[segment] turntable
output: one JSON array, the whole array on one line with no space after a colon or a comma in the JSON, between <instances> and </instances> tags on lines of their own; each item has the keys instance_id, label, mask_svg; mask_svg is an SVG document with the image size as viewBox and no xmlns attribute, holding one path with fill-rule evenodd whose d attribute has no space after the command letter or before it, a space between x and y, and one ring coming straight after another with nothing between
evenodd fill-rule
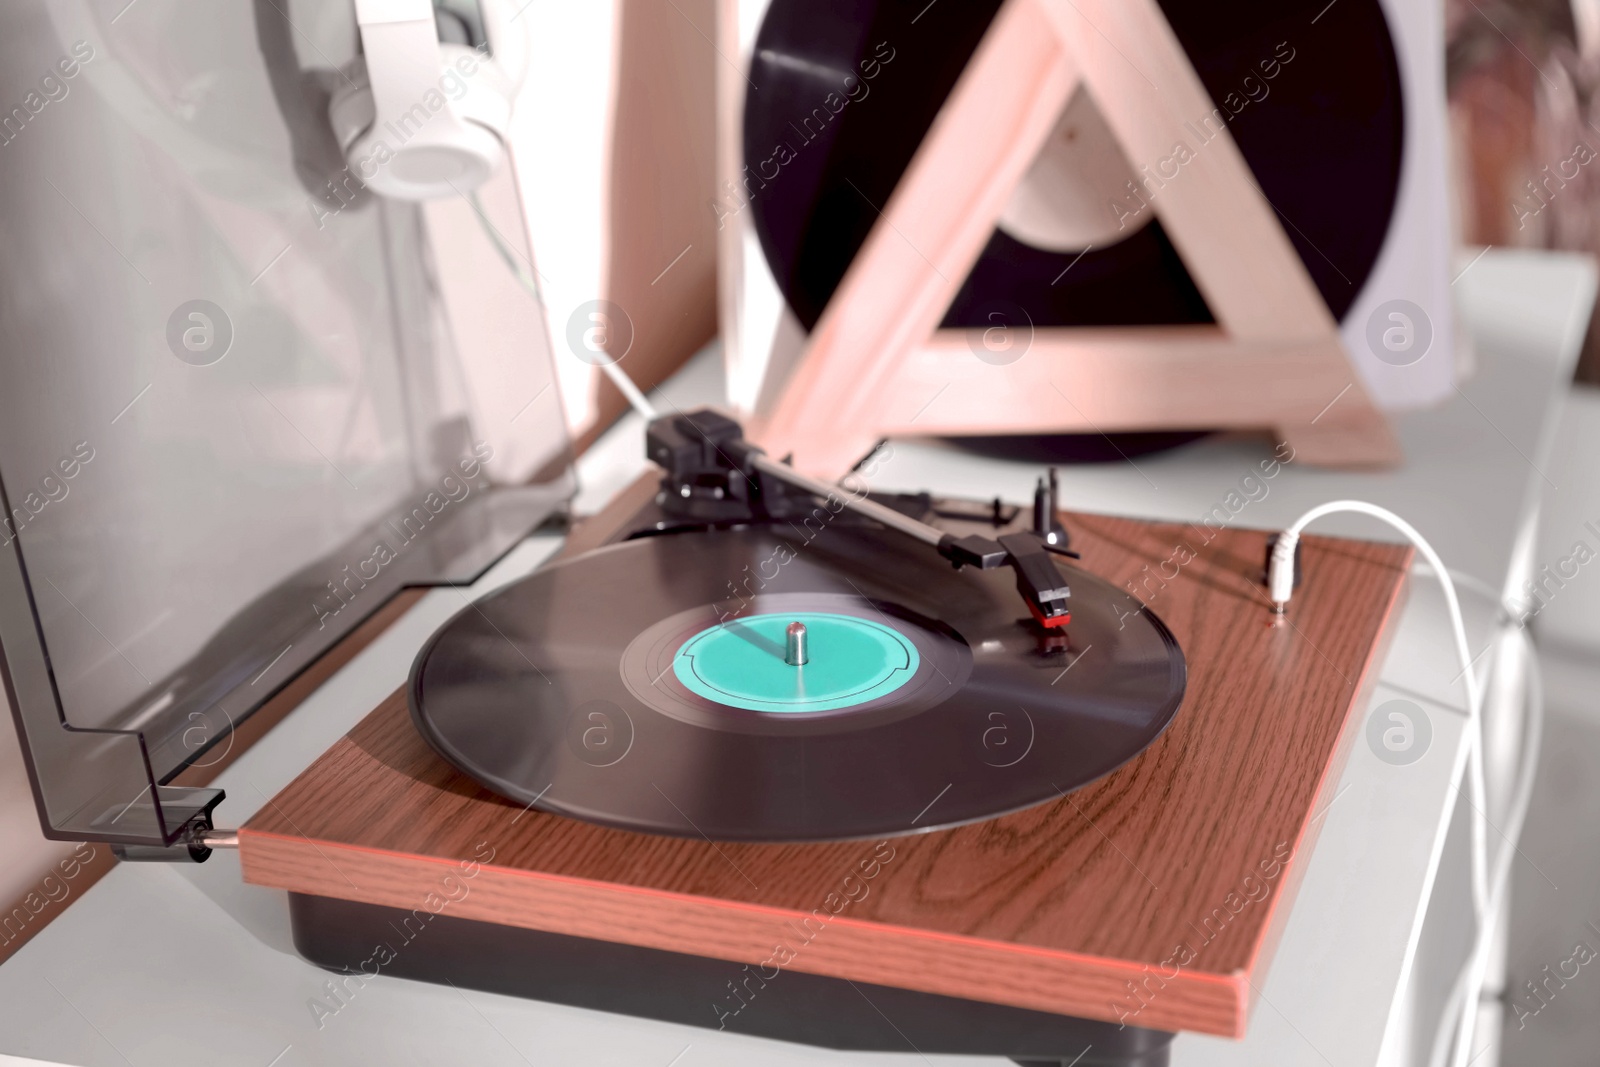
<instances>
[{"instance_id":1,"label":"turntable","mask_svg":"<svg viewBox=\"0 0 1600 1067\"><path fill-rule=\"evenodd\" d=\"M666 466L576 532L564 558L459 612L418 655L410 681L270 802L238 834L245 880L289 891L297 949L345 982L397 975L838 1048L1003 1055L1027 1063L1160 1064L1175 1030L1240 1035L1317 829L1313 808L1344 760L1349 710L1361 703L1405 585L1410 549L1318 537L1301 544L1319 580L1302 591L1290 622L1275 621L1262 582L1266 534L1056 512L1044 487L1032 515L1008 505L871 494L863 477L830 490L750 447L732 419L702 411L664 417L651 427L650 453Z\"/></svg>"}]
</instances>

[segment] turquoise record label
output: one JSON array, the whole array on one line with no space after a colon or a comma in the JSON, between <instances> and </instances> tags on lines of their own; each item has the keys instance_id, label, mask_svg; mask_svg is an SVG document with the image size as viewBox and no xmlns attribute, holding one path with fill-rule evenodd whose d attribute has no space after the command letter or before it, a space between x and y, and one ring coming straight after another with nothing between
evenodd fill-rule
<instances>
[{"instance_id":1,"label":"turquoise record label","mask_svg":"<svg viewBox=\"0 0 1600 1067\"><path fill-rule=\"evenodd\" d=\"M680 682L694 694L721 704L756 712L793 713L832 711L855 707L895 692L913 678L921 660L913 641L887 625L855 616L820 612L765 613L727 621L702 631L685 642L673 659L673 671ZM809 662L799 667L785 661L786 629L793 622L803 623L807 632Z\"/></svg>"}]
</instances>

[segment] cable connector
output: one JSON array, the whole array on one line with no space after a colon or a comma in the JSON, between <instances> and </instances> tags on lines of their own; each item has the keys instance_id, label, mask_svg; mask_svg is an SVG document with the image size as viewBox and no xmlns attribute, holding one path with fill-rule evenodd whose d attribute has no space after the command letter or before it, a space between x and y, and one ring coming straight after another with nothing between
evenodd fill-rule
<instances>
[{"instance_id":1,"label":"cable connector","mask_svg":"<svg viewBox=\"0 0 1600 1067\"><path fill-rule=\"evenodd\" d=\"M1296 584L1296 566L1300 533L1292 528L1277 535L1271 547L1267 569L1267 583L1275 614L1284 614Z\"/></svg>"}]
</instances>

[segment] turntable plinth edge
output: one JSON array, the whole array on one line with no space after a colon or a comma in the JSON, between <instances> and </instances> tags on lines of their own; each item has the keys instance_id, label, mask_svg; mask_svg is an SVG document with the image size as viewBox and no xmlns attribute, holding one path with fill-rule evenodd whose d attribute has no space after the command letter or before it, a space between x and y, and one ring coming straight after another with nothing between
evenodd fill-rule
<instances>
[{"instance_id":1,"label":"turntable plinth edge","mask_svg":"<svg viewBox=\"0 0 1600 1067\"><path fill-rule=\"evenodd\" d=\"M1189 692L1173 725L1144 753L1094 785L1022 812L962 827L874 843L736 844L634 834L524 809L489 793L444 763L412 728L403 692L396 692L273 799L240 832L244 880L300 893L415 910L420 922L442 914L747 963L771 984L787 969L1143 1027L1241 1036L1318 830L1314 813L1332 797L1367 694L1402 602L1410 548L1315 536L1302 541L1306 578L1284 622L1274 624L1260 581L1265 533L1067 514L1085 568L1137 592L1173 631L1189 659Z\"/></svg>"}]
</instances>

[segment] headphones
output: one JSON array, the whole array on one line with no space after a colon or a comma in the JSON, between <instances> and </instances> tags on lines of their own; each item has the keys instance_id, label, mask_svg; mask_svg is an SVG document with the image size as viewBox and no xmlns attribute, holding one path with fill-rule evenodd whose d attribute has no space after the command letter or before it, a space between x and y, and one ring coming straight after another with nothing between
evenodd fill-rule
<instances>
[{"instance_id":1,"label":"headphones","mask_svg":"<svg viewBox=\"0 0 1600 1067\"><path fill-rule=\"evenodd\" d=\"M507 153L511 102L527 71L530 43L503 0L354 0L363 54L344 69L346 81L329 100L329 117L337 141L355 175L376 194L410 200L445 198L468 192L487 182Z\"/></svg>"}]
</instances>

